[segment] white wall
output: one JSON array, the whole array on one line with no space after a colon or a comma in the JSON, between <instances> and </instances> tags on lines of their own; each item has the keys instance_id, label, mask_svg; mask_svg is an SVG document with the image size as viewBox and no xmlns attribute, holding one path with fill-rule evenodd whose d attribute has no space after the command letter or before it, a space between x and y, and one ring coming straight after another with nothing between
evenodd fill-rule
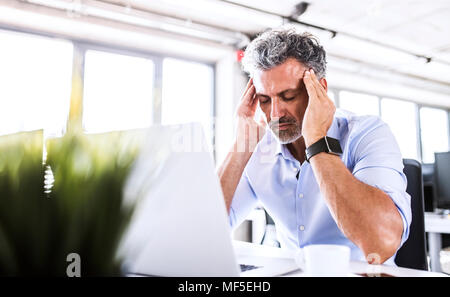
<instances>
[{"instance_id":1,"label":"white wall","mask_svg":"<svg viewBox=\"0 0 450 297\"><path fill-rule=\"evenodd\" d=\"M230 55L225 58L220 60L216 65L216 148L216 161L217 165L221 164L233 142L235 134L235 114L236 108L247 82L248 78L240 69L240 65L236 60L236 56L233 51Z\"/></svg>"}]
</instances>

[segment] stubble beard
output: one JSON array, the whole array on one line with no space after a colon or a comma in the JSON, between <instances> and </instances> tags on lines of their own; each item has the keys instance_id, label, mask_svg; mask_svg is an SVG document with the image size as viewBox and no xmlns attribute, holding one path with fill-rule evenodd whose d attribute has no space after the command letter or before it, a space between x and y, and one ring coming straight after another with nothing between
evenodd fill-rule
<instances>
[{"instance_id":1,"label":"stubble beard","mask_svg":"<svg viewBox=\"0 0 450 297\"><path fill-rule=\"evenodd\" d=\"M270 129L272 133L277 139L281 144L287 144L292 143L299 139L302 135L301 131L301 127L299 125L295 120L296 119L284 119L283 121L283 118L279 120L272 120L269 124ZM288 123L292 125L287 126L287 129L279 130L278 125L284 123Z\"/></svg>"}]
</instances>

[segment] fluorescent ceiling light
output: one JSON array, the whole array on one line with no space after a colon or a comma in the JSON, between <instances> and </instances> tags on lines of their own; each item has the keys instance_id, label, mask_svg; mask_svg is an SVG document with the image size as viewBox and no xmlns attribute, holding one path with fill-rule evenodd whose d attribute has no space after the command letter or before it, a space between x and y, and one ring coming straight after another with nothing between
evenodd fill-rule
<instances>
[{"instance_id":1,"label":"fluorescent ceiling light","mask_svg":"<svg viewBox=\"0 0 450 297\"><path fill-rule=\"evenodd\" d=\"M46 0L26 0L27 2L48 7L67 11L68 15L78 15L95 17L133 25L166 31L173 33L188 35L194 37L210 40L224 44L231 45L239 44L247 40L246 36L237 32L219 29L204 25L189 23L185 21L174 18L166 17L155 14L122 7L117 5L88 0L82 1Z\"/></svg>"},{"instance_id":2,"label":"fluorescent ceiling light","mask_svg":"<svg viewBox=\"0 0 450 297\"><path fill-rule=\"evenodd\" d=\"M338 34L338 35L327 43L327 50L331 53L339 56L364 62L371 64L383 65L389 68L395 68L413 63L419 60L419 58L409 54L373 43L343 35Z\"/></svg>"},{"instance_id":3,"label":"fluorescent ceiling light","mask_svg":"<svg viewBox=\"0 0 450 297\"><path fill-rule=\"evenodd\" d=\"M264 28L273 28L282 25L283 21L280 17L266 13L258 12L254 10L236 6L220 1L202 0L191 0L187 1L173 0L156 1L152 0L152 2L161 2L165 5L172 5L173 8L183 11L189 11L190 13L197 12L203 15L207 15L212 14L212 16L219 15L226 18L238 21L247 21L253 24L256 24ZM142 0L140 1L133 1L133 2L145 4L148 0Z\"/></svg>"},{"instance_id":4,"label":"fluorescent ceiling light","mask_svg":"<svg viewBox=\"0 0 450 297\"><path fill-rule=\"evenodd\" d=\"M189 57L193 59L200 60L212 63L224 56L229 54L229 48L207 42L194 42L181 38L175 38L168 36L155 30L131 30L122 26L114 26L106 25L101 21L86 21L85 17L73 18L67 18L62 10L54 14L50 9L42 10L37 10L33 7L29 7L29 4L19 3L19 5L9 6L0 6L0 23L7 26L11 26L15 28L30 29L37 32L46 32L62 38L67 38L92 42L97 42L120 46L126 44L127 47L164 54Z\"/></svg>"},{"instance_id":5,"label":"fluorescent ceiling light","mask_svg":"<svg viewBox=\"0 0 450 297\"><path fill-rule=\"evenodd\" d=\"M433 79L437 81L446 82L450 82L450 75L449 66L441 63L435 62L432 60L428 63L425 62L424 59L420 59L416 62L401 68L402 71L412 73L415 75L423 77L428 77Z\"/></svg>"}]
</instances>

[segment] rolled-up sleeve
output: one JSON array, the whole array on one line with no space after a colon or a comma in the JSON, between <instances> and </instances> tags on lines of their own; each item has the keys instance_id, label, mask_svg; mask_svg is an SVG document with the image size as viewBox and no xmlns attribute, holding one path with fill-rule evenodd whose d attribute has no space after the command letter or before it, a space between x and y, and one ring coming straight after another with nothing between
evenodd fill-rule
<instances>
[{"instance_id":1,"label":"rolled-up sleeve","mask_svg":"<svg viewBox=\"0 0 450 297\"><path fill-rule=\"evenodd\" d=\"M234 228L238 226L242 223L251 211L257 204L257 198L249 182L246 171L245 170L235 191L229 213L230 227Z\"/></svg>"},{"instance_id":2,"label":"rolled-up sleeve","mask_svg":"<svg viewBox=\"0 0 450 297\"><path fill-rule=\"evenodd\" d=\"M384 123L379 121L368 130L364 129L366 133L356 136L353 140L355 149L352 151L354 161L353 174L356 178L365 183L384 191L392 200L396 206L403 221L403 230L400 248L408 238L409 234L409 228L412 220L410 200L410 195L406 192L407 182L406 176L403 172L403 162L399 147L389 127Z\"/></svg>"}]
</instances>

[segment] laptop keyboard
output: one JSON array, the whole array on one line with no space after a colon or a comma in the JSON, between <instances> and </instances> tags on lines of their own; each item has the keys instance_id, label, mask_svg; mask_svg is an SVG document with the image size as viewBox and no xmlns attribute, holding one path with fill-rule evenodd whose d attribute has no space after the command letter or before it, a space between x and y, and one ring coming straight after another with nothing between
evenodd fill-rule
<instances>
[{"instance_id":1,"label":"laptop keyboard","mask_svg":"<svg viewBox=\"0 0 450 297\"><path fill-rule=\"evenodd\" d=\"M240 263L240 268L241 272L243 272L251 270L258 268L259 268L261 267L251 265L241 264Z\"/></svg>"}]
</instances>

